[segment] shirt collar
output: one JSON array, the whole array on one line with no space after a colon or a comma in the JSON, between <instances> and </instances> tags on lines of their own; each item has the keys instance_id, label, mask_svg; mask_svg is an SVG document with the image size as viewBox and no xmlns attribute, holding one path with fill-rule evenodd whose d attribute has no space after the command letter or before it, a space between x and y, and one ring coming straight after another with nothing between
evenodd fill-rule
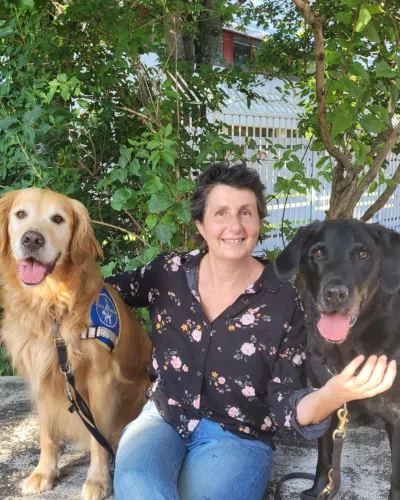
<instances>
[{"instance_id":1,"label":"shirt collar","mask_svg":"<svg viewBox=\"0 0 400 500\"><path fill-rule=\"evenodd\" d=\"M281 281L276 277L272 263L267 258L257 257L257 260L265 266L262 274L256 282L248 287L244 292L244 294L249 295L260 292L263 290L267 290L273 293L277 293L282 285ZM182 262L184 270L187 272L194 268L198 268L202 258L207 252L203 250L195 250L185 254L182 258Z\"/></svg>"}]
</instances>

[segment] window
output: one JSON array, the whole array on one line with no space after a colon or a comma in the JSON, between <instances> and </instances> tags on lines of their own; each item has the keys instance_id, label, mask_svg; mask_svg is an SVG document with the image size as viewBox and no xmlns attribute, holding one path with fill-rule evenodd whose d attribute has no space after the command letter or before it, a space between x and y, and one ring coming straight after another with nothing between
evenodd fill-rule
<instances>
[{"instance_id":1,"label":"window","mask_svg":"<svg viewBox=\"0 0 400 500\"><path fill-rule=\"evenodd\" d=\"M247 38L239 36L233 36L233 63L235 66L242 67L246 65L250 57L251 53L251 49L249 40Z\"/></svg>"}]
</instances>

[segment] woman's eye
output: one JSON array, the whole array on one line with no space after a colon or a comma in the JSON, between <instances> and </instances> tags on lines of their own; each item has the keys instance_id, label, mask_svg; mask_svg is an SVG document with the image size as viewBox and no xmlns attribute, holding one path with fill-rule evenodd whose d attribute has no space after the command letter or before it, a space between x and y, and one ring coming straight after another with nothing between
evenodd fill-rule
<instances>
[{"instance_id":1,"label":"woman's eye","mask_svg":"<svg viewBox=\"0 0 400 500\"><path fill-rule=\"evenodd\" d=\"M218 211L217 214L219 216L224 216L225 214L225 212L223 211Z\"/></svg>"},{"instance_id":2,"label":"woman's eye","mask_svg":"<svg viewBox=\"0 0 400 500\"><path fill-rule=\"evenodd\" d=\"M16 215L19 219L21 219L25 218L27 214L26 213L24 210L21 210L17 212Z\"/></svg>"},{"instance_id":3,"label":"woman's eye","mask_svg":"<svg viewBox=\"0 0 400 500\"><path fill-rule=\"evenodd\" d=\"M57 224L59 224L63 222L64 221L63 217L59 215L54 215L56 216L53 216L52 220Z\"/></svg>"},{"instance_id":4,"label":"woman's eye","mask_svg":"<svg viewBox=\"0 0 400 500\"><path fill-rule=\"evenodd\" d=\"M243 210L242 213L242 215L251 215L250 211L246 210Z\"/></svg>"}]
</instances>

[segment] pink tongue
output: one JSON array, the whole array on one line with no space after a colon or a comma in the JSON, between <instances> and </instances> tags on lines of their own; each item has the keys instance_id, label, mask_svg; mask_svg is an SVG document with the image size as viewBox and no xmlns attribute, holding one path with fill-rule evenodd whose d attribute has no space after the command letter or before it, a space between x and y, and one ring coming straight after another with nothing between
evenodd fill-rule
<instances>
[{"instance_id":1,"label":"pink tongue","mask_svg":"<svg viewBox=\"0 0 400 500\"><path fill-rule=\"evenodd\" d=\"M329 340L335 341L339 341L343 340L346 336L349 329L350 317L344 316L338 313L327 315L321 313L321 318L318 323L317 326L320 333L323 337Z\"/></svg>"},{"instance_id":2,"label":"pink tongue","mask_svg":"<svg viewBox=\"0 0 400 500\"><path fill-rule=\"evenodd\" d=\"M21 279L26 283L31 285L40 283L45 276L47 269L44 265L36 261L20 261L19 264L19 271Z\"/></svg>"}]
</instances>

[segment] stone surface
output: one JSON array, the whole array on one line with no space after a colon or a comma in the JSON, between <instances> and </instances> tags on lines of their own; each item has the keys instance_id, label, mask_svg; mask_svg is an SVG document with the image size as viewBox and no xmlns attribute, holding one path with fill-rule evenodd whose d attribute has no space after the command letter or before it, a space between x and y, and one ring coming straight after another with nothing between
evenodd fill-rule
<instances>
[{"instance_id":1,"label":"stone surface","mask_svg":"<svg viewBox=\"0 0 400 500\"><path fill-rule=\"evenodd\" d=\"M21 483L31 472L38 461L39 453L39 435L36 415L31 411L25 386L19 377L0 377L0 500L12 500L24 498L21 493ZM337 500L387 500L389 488L390 468L389 446L386 434L381 428L361 427L350 426L343 451L342 464L342 487ZM277 440L277 449L273 474L265 499L272 500L274 486L281 475L290 472L314 472L316 457L315 443L309 443L282 433ZM80 498L80 490L84 481L89 463L89 455L68 443L63 445L60 461L60 478L53 490L38 496L31 496L30 499L59 499L72 500ZM293 500L299 498L298 492L310 486L310 482L297 480L284 485L283 500Z\"/></svg>"}]
</instances>

